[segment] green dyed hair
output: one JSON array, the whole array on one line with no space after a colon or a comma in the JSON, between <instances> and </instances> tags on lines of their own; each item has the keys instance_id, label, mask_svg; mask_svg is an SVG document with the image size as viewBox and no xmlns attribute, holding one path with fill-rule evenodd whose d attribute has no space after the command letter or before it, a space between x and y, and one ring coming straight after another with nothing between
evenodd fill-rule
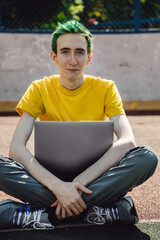
<instances>
[{"instance_id":1,"label":"green dyed hair","mask_svg":"<svg viewBox=\"0 0 160 240\"><path fill-rule=\"evenodd\" d=\"M92 52L93 48L93 37L89 30L76 20L71 20L63 24L59 23L58 24L58 25L54 32L53 32L51 45L52 51L54 51L57 55L57 40L62 34L71 33L78 33L85 37L87 42L87 49L88 53Z\"/></svg>"}]
</instances>

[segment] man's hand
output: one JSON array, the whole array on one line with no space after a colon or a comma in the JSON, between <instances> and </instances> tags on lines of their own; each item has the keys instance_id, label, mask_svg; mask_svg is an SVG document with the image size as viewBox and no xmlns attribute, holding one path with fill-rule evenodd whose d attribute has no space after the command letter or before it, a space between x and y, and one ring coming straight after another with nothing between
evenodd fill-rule
<instances>
[{"instance_id":1,"label":"man's hand","mask_svg":"<svg viewBox=\"0 0 160 240\"><path fill-rule=\"evenodd\" d=\"M82 185L77 182L63 182L63 183L59 188L57 193L55 193L55 194L57 198L56 202L51 205L51 207L53 207L57 206L56 208L56 212L55 212L58 219L60 219L77 215L84 211L87 207L85 203L81 197L81 195L78 191L83 192L87 194L92 194L92 191Z\"/></svg>"}]
</instances>

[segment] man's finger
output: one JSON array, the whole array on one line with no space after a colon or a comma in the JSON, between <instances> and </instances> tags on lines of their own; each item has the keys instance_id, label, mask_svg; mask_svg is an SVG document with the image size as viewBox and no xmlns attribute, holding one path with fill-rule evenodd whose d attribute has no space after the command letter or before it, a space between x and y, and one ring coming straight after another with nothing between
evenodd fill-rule
<instances>
[{"instance_id":1,"label":"man's finger","mask_svg":"<svg viewBox=\"0 0 160 240\"><path fill-rule=\"evenodd\" d=\"M75 204L76 209L80 212L78 213L82 213L84 209L81 207L80 202L79 204Z\"/></svg>"},{"instance_id":2,"label":"man's finger","mask_svg":"<svg viewBox=\"0 0 160 240\"><path fill-rule=\"evenodd\" d=\"M66 218L66 211L62 206L61 216L62 218Z\"/></svg>"},{"instance_id":3,"label":"man's finger","mask_svg":"<svg viewBox=\"0 0 160 240\"><path fill-rule=\"evenodd\" d=\"M79 189L83 192L87 194L92 194L93 192L87 188L80 184L78 184L77 187L77 189Z\"/></svg>"},{"instance_id":4,"label":"man's finger","mask_svg":"<svg viewBox=\"0 0 160 240\"><path fill-rule=\"evenodd\" d=\"M74 215L70 209L65 210L67 211L67 216L69 217L74 216Z\"/></svg>"},{"instance_id":5,"label":"man's finger","mask_svg":"<svg viewBox=\"0 0 160 240\"><path fill-rule=\"evenodd\" d=\"M55 213L58 219L61 219L61 210L62 208L60 203L58 203Z\"/></svg>"},{"instance_id":6,"label":"man's finger","mask_svg":"<svg viewBox=\"0 0 160 240\"><path fill-rule=\"evenodd\" d=\"M87 207L87 206L81 197L79 200L79 204L82 208L84 211Z\"/></svg>"},{"instance_id":7,"label":"man's finger","mask_svg":"<svg viewBox=\"0 0 160 240\"><path fill-rule=\"evenodd\" d=\"M51 203L50 207L54 207L58 205L58 200L56 200L52 205Z\"/></svg>"},{"instance_id":8,"label":"man's finger","mask_svg":"<svg viewBox=\"0 0 160 240\"><path fill-rule=\"evenodd\" d=\"M73 205L71 209L74 214L77 215L81 212L78 211L78 209L76 209L76 206L75 208Z\"/></svg>"}]
</instances>

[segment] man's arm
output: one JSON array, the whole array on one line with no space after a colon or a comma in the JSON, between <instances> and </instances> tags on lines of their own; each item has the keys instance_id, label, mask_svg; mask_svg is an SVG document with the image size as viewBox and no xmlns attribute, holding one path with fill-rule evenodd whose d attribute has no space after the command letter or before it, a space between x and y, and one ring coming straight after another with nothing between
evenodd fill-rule
<instances>
[{"instance_id":1,"label":"man's arm","mask_svg":"<svg viewBox=\"0 0 160 240\"><path fill-rule=\"evenodd\" d=\"M88 168L74 179L75 180L72 181L81 183L83 186L87 186L88 184L96 179L106 171L117 164L122 157L123 157L127 150L128 150L136 146L134 136L130 125L126 116L124 115L118 115L111 118L111 119L114 123L114 131L118 139L102 157L95 163Z\"/></svg>"},{"instance_id":2,"label":"man's arm","mask_svg":"<svg viewBox=\"0 0 160 240\"><path fill-rule=\"evenodd\" d=\"M79 190L88 194L91 194L91 191L90 191L79 183L67 182L62 181L51 173L41 165L39 163L29 151L26 147L26 144L32 132L35 120L35 118L28 113L24 111L24 112L18 124L13 137L10 148L9 157L22 164L28 171L31 175L33 177L46 187L53 192L57 199L60 204L61 208L58 207L57 213L57 217L61 218L68 216L72 216L73 214L77 215L85 209L86 205L78 193L78 189Z\"/></svg>"},{"instance_id":3,"label":"man's arm","mask_svg":"<svg viewBox=\"0 0 160 240\"><path fill-rule=\"evenodd\" d=\"M28 150L26 147L26 144L32 132L35 120L35 118L26 112L24 112L16 128L10 147L9 156L10 158L15 160L23 165L33 177L46 186L50 187L50 180L54 177L50 174L51 173L44 168L43 168ZM60 180L59 179L55 177L55 183L59 184Z\"/></svg>"}]
</instances>

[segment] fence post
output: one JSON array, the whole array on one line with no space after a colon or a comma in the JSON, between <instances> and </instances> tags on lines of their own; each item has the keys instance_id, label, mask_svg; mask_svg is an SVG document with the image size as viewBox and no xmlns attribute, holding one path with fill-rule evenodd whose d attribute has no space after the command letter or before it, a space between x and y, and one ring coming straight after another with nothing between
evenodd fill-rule
<instances>
[{"instance_id":1,"label":"fence post","mask_svg":"<svg viewBox=\"0 0 160 240\"><path fill-rule=\"evenodd\" d=\"M2 28L2 16L1 13L2 15L1 8L1 3L0 5L0 31Z\"/></svg>"},{"instance_id":2,"label":"fence post","mask_svg":"<svg viewBox=\"0 0 160 240\"><path fill-rule=\"evenodd\" d=\"M69 21L69 0L66 0L67 4L67 21Z\"/></svg>"},{"instance_id":3,"label":"fence post","mask_svg":"<svg viewBox=\"0 0 160 240\"><path fill-rule=\"evenodd\" d=\"M134 24L134 30L135 32L139 32L140 26L140 0L135 0L135 9Z\"/></svg>"}]
</instances>

